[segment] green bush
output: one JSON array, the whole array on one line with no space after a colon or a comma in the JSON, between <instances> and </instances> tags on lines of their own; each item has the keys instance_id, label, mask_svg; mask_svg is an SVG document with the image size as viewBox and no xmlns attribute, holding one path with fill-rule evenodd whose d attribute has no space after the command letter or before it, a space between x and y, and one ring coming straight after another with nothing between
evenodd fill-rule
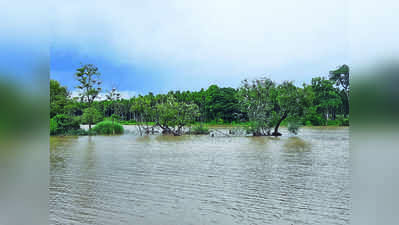
<instances>
[{"instance_id":1,"label":"green bush","mask_svg":"<svg viewBox=\"0 0 399 225\"><path fill-rule=\"evenodd\" d=\"M325 119L324 119L322 114L318 113L314 107L312 107L307 110L307 111L304 118L303 118L305 122L305 126L307 121L310 121L311 125L316 126L324 126L326 123Z\"/></svg>"},{"instance_id":2,"label":"green bush","mask_svg":"<svg viewBox=\"0 0 399 225\"><path fill-rule=\"evenodd\" d=\"M327 125L330 126L340 126L341 125L341 121L339 120L328 120Z\"/></svg>"},{"instance_id":3,"label":"green bush","mask_svg":"<svg viewBox=\"0 0 399 225\"><path fill-rule=\"evenodd\" d=\"M325 120L322 116L315 114L312 115L306 119L309 120L313 126L321 126L325 125Z\"/></svg>"},{"instance_id":4,"label":"green bush","mask_svg":"<svg viewBox=\"0 0 399 225\"><path fill-rule=\"evenodd\" d=\"M118 122L122 125L136 125L137 123L137 121L136 121L132 119L132 120L124 121L120 121Z\"/></svg>"},{"instance_id":5,"label":"green bush","mask_svg":"<svg viewBox=\"0 0 399 225\"><path fill-rule=\"evenodd\" d=\"M80 125L79 120L71 116L63 114L61 114L54 116L50 121L50 134L53 135L66 134L72 130L78 130L80 129Z\"/></svg>"},{"instance_id":6,"label":"green bush","mask_svg":"<svg viewBox=\"0 0 399 225\"><path fill-rule=\"evenodd\" d=\"M104 134L108 135L115 134L123 134L124 130L124 129L122 125L116 122L112 123L112 121L103 121L99 123L93 128L93 131L97 134Z\"/></svg>"},{"instance_id":7,"label":"green bush","mask_svg":"<svg viewBox=\"0 0 399 225\"><path fill-rule=\"evenodd\" d=\"M349 119L350 118L344 118L342 121L341 126L350 126Z\"/></svg>"},{"instance_id":8,"label":"green bush","mask_svg":"<svg viewBox=\"0 0 399 225\"><path fill-rule=\"evenodd\" d=\"M204 126L201 124L198 126L192 127L190 131L191 134L208 134L210 133L208 128Z\"/></svg>"},{"instance_id":9,"label":"green bush","mask_svg":"<svg viewBox=\"0 0 399 225\"><path fill-rule=\"evenodd\" d=\"M52 118L51 120L50 118L50 135L55 135L57 134L58 124L56 120L54 119L56 118Z\"/></svg>"}]
</instances>

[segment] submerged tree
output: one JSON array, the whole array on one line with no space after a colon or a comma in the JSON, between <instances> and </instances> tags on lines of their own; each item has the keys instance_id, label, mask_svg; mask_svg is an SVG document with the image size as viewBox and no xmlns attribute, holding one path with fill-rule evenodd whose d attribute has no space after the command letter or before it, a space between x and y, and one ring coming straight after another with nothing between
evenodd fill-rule
<instances>
[{"instance_id":1,"label":"submerged tree","mask_svg":"<svg viewBox=\"0 0 399 225\"><path fill-rule=\"evenodd\" d=\"M86 123L90 125L90 124L94 124L101 121L102 119L101 113L94 107L93 106L85 109L84 109L82 117L82 122Z\"/></svg>"},{"instance_id":2,"label":"submerged tree","mask_svg":"<svg viewBox=\"0 0 399 225\"><path fill-rule=\"evenodd\" d=\"M86 64L79 68L78 68L76 74L75 72L75 77L79 83L80 84L76 87L82 91L79 94L80 100L87 103L89 108L91 108L92 104L94 101L98 96L101 90L101 82L99 79L100 73L98 72L98 68L92 64ZM93 124L92 120L88 120L89 128L90 131L91 129L91 125ZM86 111L86 115L88 113L95 112L93 111L95 110L91 109ZM87 115L88 119L89 117L93 117L96 115Z\"/></svg>"},{"instance_id":3,"label":"submerged tree","mask_svg":"<svg viewBox=\"0 0 399 225\"><path fill-rule=\"evenodd\" d=\"M162 130L162 134L169 134L177 136L182 135L184 127L191 124L195 122L195 119L199 117L200 113L199 112L199 107L195 104L189 104L182 102L177 102L173 96L168 96L166 101L155 106L156 113L155 118L156 123Z\"/></svg>"},{"instance_id":4,"label":"submerged tree","mask_svg":"<svg viewBox=\"0 0 399 225\"><path fill-rule=\"evenodd\" d=\"M139 130L140 135L144 134L142 133L149 134L151 131L153 134L154 130L154 126L150 126L151 122L155 121L154 120L154 115L155 111L154 104L153 95L148 95L148 97L139 96L136 98L132 98L132 105L130 109L136 122L136 124Z\"/></svg>"},{"instance_id":5,"label":"submerged tree","mask_svg":"<svg viewBox=\"0 0 399 225\"><path fill-rule=\"evenodd\" d=\"M305 103L303 91L291 82L286 81L279 85L276 85L272 80L265 78L255 80L250 83L246 80L244 80L240 90L241 101L243 108L243 110L247 112L250 122L251 129L250 129L254 136L263 136L268 135L277 136L281 136L281 134L278 130L282 122L287 119L291 125L289 131L295 133L299 127L292 124L297 124L300 117L303 113ZM272 127L274 129L272 133L271 132Z\"/></svg>"},{"instance_id":6,"label":"submerged tree","mask_svg":"<svg viewBox=\"0 0 399 225\"><path fill-rule=\"evenodd\" d=\"M265 78L261 78L250 82L247 80L242 81L242 84L240 88L239 95L240 102L243 112L247 113L248 118L250 123L249 130L255 136L261 136L270 135L270 130L272 126L271 113L273 108L272 97L272 93L275 88L274 82L269 79Z\"/></svg>"},{"instance_id":7,"label":"submerged tree","mask_svg":"<svg viewBox=\"0 0 399 225\"><path fill-rule=\"evenodd\" d=\"M299 127L298 122L303 114L305 106L309 105L304 98L304 93L302 89L295 86L292 82L284 81L282 84L278 85L273 93L272 99L274 107L272 114L273 120L274 130L272 134L274 136L281 136L281 134L278 130L281 124L284 120L288 120L289 126L289 131L296 134Z\"/></svg>"}]
</instances>

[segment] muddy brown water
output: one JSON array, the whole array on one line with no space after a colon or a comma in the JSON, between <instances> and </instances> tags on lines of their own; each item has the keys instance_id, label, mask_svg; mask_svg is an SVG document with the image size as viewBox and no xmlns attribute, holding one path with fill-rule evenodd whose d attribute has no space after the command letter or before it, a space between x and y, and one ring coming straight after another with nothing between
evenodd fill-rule
<instances>
[{"instance_id":1,"label":"muddy brown water","mask_svg":"<svg viewBox=\"0 0 399 225\"><path fill-rule=\"evenodd\" d=\"M207 224L236 225L257 224L290 225L349 224L350 209L349 128L303 128L297 136L289 136L283 128L284 137L262 137L184 136L179 137L163 136L136 136L132 131L120 136L50 137L50 175L49 198L50 224L94 224L112 225L126 224L149 225L200 225Z\"/></svg>"}]
</instances>

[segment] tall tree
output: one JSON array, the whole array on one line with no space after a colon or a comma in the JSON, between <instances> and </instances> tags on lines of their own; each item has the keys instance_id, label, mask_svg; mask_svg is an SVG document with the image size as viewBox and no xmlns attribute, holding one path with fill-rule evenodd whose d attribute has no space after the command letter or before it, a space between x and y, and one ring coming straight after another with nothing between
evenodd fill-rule
<instances>
[{"instance_id":1,"label":"tall tree","mask_svg":"<svg viewBox=\"0 0 399 225\"><path fill-rule=\"evenodd\" d=\"M292 126L293 124L297 124L304 112L305 107L307 107L308 103L305 98L303 89L296 87L293 83L288 81L284 81L283 83L279 85L274 89L272 97L273 107L272 118L274 126L273 136L281 136L281 134L278 130L282 122L287 119L291 128L290 132L296 133L297 126Z\"/></svg>"},{"instance_id":2,"label":"tall tree","mask_svg":"<svg viewBox=\"0 0 399 225\"><path fill-rule=\"evenodd\" d=\"M316 106L319 113L322 113L325 120L326 126L329 119L335 119L335 114L337 110L342 103L341 98L337 89L333 85L333 81L326 79L323 77L312 78L312 83L311 81L312 88L315 94L315 98L314 103Z\"/></svg>"},{"instance_id":3,"label":"tall tree","mask_svg":"<svg viewBox=\"0 0 399 225\"><path fill-rule=\"evenodd\" d=\"M243 111L247 112L251 125L250 130L254 136L272 135L273 136L281 136L278 130L282 122L287 119L292 123L297 123L300 117L303 113L304 106L306 105L303 90L297 87L291 82L286 81L277 86L274 82L267 78L252 80L252 83L244 80L240 89L240 99ZM290 132L296 133L296 129L290 129ZM270 133L272 128L274 128L274 132Z\"/></svg>"},{"instance_id":4,"label":"tall tree","mask_svg":"<svg viewBox=\"0 0 399 225\"><path fill-rule=\"evenodd\" d=\"M92 64L86 64L76 70L75 77L79 83L80 84L76 87L82 91L79 94L80 99L82 102L86 102L88 104L88 108L91 108L92 104L94 101L98 96L101 90L101 82L99 78L100 74L97 67ZM89 128L89 130L91 130L92 120L88 120ZM96 112L92 109L87 111L85 112L87 113L92 113ZM95 115L91 115L93 116L87 116L90 117L95 117Z\"/></svg>"},{"instance_id":5,"label":"tall tree","mask_svg":"<svg viewBox=\"0 0 399 225\"><path fill-rule=\"evenodd\" d=\"M272 126L271 115L273 107L272 100L272 93L275 88L275 84L272 80L265 78L260 78L251 82L247 80L242 81L239 93L240 98L240 102L243 112L247 113L248 118L250 123L249 131L255 136L261 136L270 135L270 130Z\"/></svg>"},{"instance_id":6,"label":"tall tree","mask_svg":"<svg viewBox=\"0 0 399 225\"><path fill-rule=\"evenodd\" d=\"M348 66L344 64L337 69L329 72L329 76L330 80L334 81L337 86L342 88L343 92L345 98L343 99L344 107L344 114L345 118L348 115L349 111L350 90L350 71L349 66Z\"/></svg>"},{"instance_id":7,"label":"tall tree","mask_svg":"<svg viewBox=\"0 0 399 225\"><path fill-rule=\"evenodd\" d=\"M132 98L132 104L130 110L133 114L137 126L139 130L140 135L144 134L149 134L151 129L153 132L153 127L154 126L150 127L150 122L154 122L154 120L155 108L153 107L154 101L154 96L152 95L147 95L146 97L140 96L136 98Z\"/></svg>"}]
</instances>

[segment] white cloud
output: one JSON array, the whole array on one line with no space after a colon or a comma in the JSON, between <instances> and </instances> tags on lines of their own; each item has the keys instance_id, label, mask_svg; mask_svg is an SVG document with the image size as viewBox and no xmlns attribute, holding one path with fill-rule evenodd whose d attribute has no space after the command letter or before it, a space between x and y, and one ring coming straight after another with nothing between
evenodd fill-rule
<instances>
[{"instance_id":1,"label":"white cloud","mask_svg":"<svg viewBox=\"0 0 399 225\"><path fill-rule=\"evenodd\" d=\"M138 93L134 91L128 90L125 90L121 91L117 91L119 92L122 99L129 99L133 97L138 96ZM79 97L79 95L80 91L76 89L70 92L70 97L72 98ZM108 93L102 92L101 92L96 99L96 101L106 100L106 94Z\"/></svg>"},{"instance_id":2,"label":"white cloud","mask_svg":"<svg viewBox=\"0 0 399 225\"><path fill-rule=\"evenodd\" d=\"M258 75L266 72L281 71L283 67L302 67L302 71L298 70L298 75L314 72L313 70L306 71L303 65L322 63L326 64L319 73L327 71L345 61L347 49L347 19L344 0L326 1L307 0L303 1L292 0L272 1L251 0L189 1L150 1L71 1L58 2L54 15L55 46L62 45L80 49L83 54L100 54L117 63L130 63L128 64L162 68L175 73L166 75L176 79L191 79L196 78L222 80L240 78L247 75ZM286 76L282 72L279 76ZM311 76L319 74L307 74Z\"/></svg>"}]
</instances>

